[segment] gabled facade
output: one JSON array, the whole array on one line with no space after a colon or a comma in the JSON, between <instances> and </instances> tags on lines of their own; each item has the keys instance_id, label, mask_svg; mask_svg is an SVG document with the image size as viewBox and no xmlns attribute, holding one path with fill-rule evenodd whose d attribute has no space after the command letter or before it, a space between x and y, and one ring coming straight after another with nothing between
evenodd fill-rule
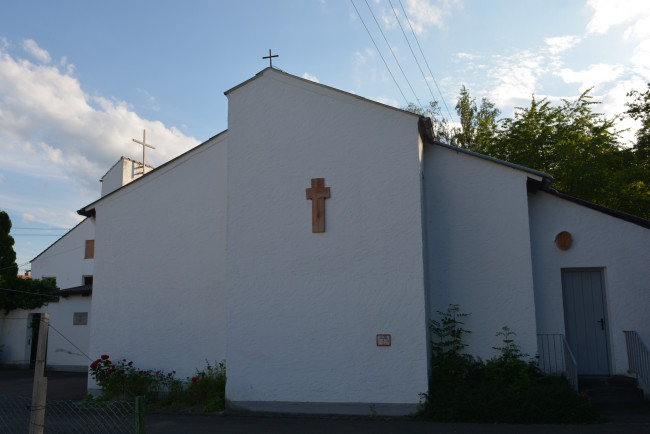
<instances>
[{"instance_id":1,"label":"gabled facade","mask_svg":"<svg viewBox=\"0 0 650 434\"><path fill-rule=\"evenodd\" d=\"M577 370L589 371L593 356L583 351L585 343L574 339L576 327L598 327L605 335L606 375L627 373L623 331L630 328L649 341L650 327L638 307L650 305L650 221L634 221L568 200L550 187L553 178L545 174L431 141L418 116L268 68L228 92L228 130L79 211L97 222L90 354L132 359L145 369L176 370L182 379L203 366L205 360L226 360L228 368L226 396L230 408L268 411L403 414L413 411L428 386L428 323L450 304L459 304L468 317L470 351L486 359L494 355L501 326L513 330L524 353L548 355L547 339L569 340L580 363ZM587 317L587 299L575 296L583 286L604 295L602 323ZM320 184L327 189L319 209L308 189ZM555 241L563 231L573 238L570 246ZM314 220L324 225L324 232L314 230Z\"/></svg>"}]
</instances>

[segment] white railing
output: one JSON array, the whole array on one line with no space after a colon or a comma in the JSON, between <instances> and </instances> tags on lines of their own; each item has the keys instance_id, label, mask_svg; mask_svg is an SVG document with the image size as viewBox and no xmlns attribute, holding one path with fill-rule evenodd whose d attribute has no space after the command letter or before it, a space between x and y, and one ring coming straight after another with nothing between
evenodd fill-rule
<instances>
[{"instance_id":1,"label":"white railing","mask_svg":"<svg viewBox=\"0 0 650 434\"><path fill-rule=\"evenodd\" d=\"M644 383L645 387L650 387L650 352L636 331L624 331L627 349L629 372L636 374L638 380Z\"/></svg>"},{"instance_id":2,"label":"white railing","mask_svg":"<svg viewBox=\"0 0 650 434\"><path fill-rule=\"evenodd\" d=\"M575 359L563 334L538 334L539 365L541 370L548 375L564 375L567 379L574 390L578 390L578 383L577 364Z\"/></svg>"}]
</instances>

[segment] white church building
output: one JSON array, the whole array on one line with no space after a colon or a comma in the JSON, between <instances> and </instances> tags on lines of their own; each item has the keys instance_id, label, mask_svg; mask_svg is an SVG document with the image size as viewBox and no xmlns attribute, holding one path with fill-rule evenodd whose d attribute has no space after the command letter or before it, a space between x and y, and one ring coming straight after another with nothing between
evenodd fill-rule
<instances>
[{"instance_id":1,"label":"white church building","mask_svg":"<svg viewBox=\"0 0 650 434\"><path fill-rule=\"evenodd\" d=\"M175 370L181 378L192 375L208 361L226 360L228 372L226 395L228 408L267 411L399 414L413 412L428 386L429 322L451 304L458 304L467 317L469 351L487 359L501 342L496 333L508 325L525 354L538 355L545 371L587 375L629 375L627 335L650 342L650 221L608 209L554 190L550 175L436 142L425 118L268 67L246 82L228 90L228 129L144 176L109 193L78 211L94 222L95 242L89 353L93 359L102 354L134 361L139 368Z\"/></svg>"}]
</instances>

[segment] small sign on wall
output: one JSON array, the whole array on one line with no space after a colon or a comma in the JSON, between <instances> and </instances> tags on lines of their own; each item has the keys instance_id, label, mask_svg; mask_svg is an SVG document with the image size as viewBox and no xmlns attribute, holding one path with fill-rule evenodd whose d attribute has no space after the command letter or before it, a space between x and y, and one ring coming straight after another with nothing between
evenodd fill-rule
<instances>
[{"instance_id":1,"label":"small sign on wall","mask_svg":"<svg viewBox=\"0 0 650 434\"><path fill-rule=\"evenodd\" d=\"M377 334L376 337L377 346L391 346L391 335L389 334Z\"/></svg>"},{"instance_id":2,"label":"small sign on wall","mask_svg":"<svg viewBox=\"0 0 650 434\"><path fill-rule=\"evenodd\" d=\"M73 315L73 325L87 325L88 321L88 312L74 312Z\"/></svg>"}]
</instances>

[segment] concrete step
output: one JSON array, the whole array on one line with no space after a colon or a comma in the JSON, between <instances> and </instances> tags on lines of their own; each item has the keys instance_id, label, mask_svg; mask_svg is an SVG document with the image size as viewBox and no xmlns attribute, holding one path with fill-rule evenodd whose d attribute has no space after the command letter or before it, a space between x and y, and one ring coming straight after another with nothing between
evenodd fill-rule
<instances>
[{"instance_id":1,"label":"concrete step","mask_svg":"<svg viewBox=\"0 0 650 434\"><path fill-rule=\"evenodd\" d=\"M650 402L644 399L643 391L638 388L636 379L624 376L612 376L608 377L579 377L579 391L588 395L591 400L607 419L613 422L641 422L646 423L650 422Z\"/></svg>"}]
</instances>

